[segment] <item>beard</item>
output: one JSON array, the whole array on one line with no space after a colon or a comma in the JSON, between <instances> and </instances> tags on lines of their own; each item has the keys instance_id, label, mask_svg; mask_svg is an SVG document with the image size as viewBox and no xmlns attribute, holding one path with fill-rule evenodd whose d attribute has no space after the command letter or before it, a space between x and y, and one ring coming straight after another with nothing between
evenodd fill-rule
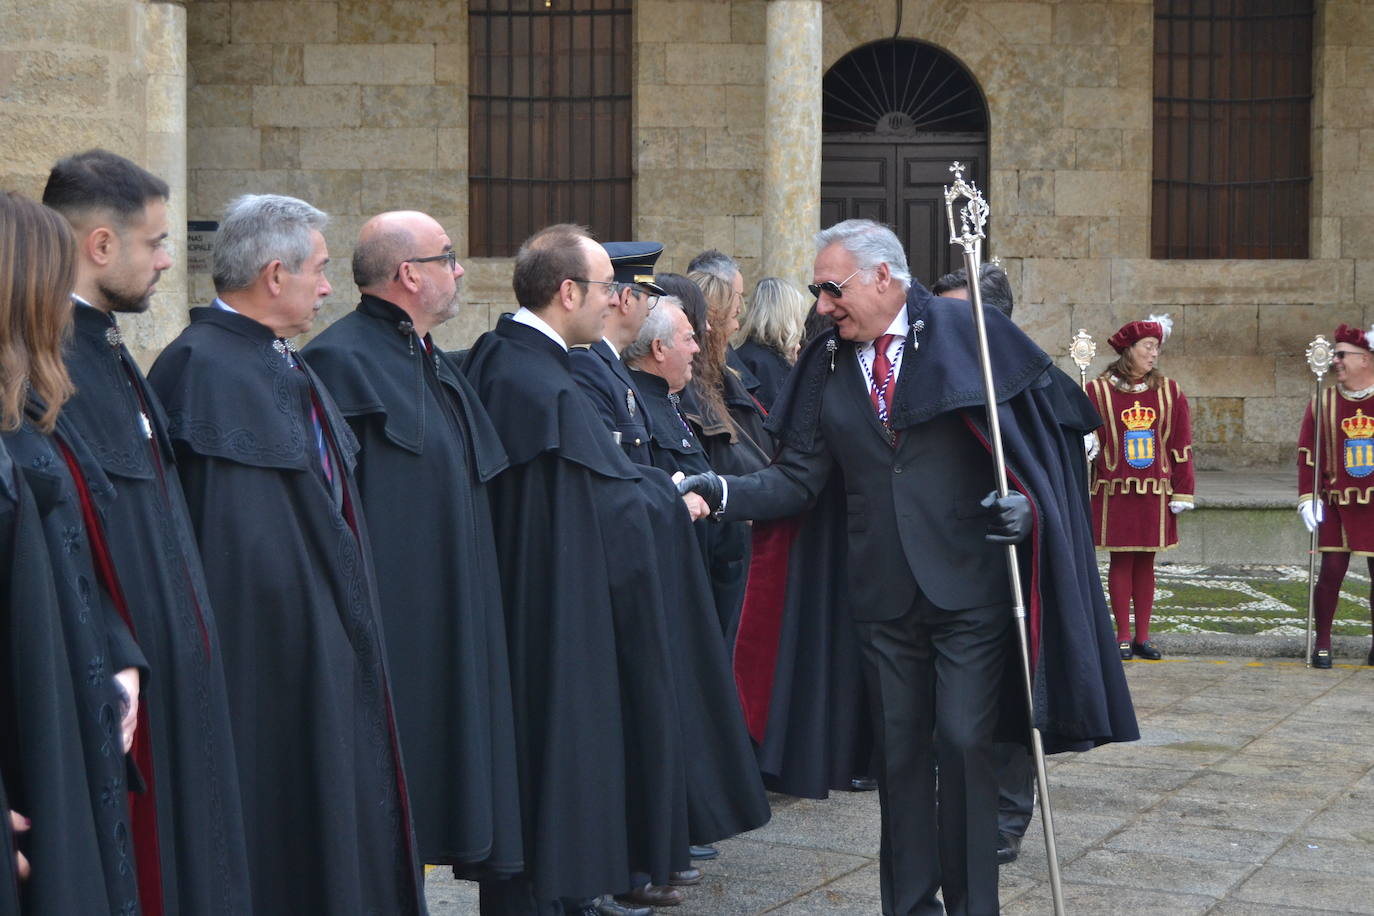
<instances>
[{"instance_id":1,"label":"beard","mask_svg":"<svg viewBox=\"0 0 1374 916\"><path fill-rule=\"evenodd\" d=\"M103 284L98 284L99 291L105 302L109 304L111 311L117 313L130 313L137 314L146 312L150 305L150 294L147 288L135 293L110 287Z\"/></svg>"}]
</instances>

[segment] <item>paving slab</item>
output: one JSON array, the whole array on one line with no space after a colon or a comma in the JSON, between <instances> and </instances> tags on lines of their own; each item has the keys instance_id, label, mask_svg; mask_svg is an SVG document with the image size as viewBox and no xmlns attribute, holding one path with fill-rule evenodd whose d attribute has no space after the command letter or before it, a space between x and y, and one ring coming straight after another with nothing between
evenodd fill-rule
<instances>
[{"instance_id":1,"label":"paving slab","mask_svg":"<svg viewBox=\"0 0 1374 916\"><path fill-rule=\"evenodd\" d=\"M1374 914L1374 669L1351 667L1316 672L1291 661L1243 657L1171 658L1162 663L1130 662L1125 667L1142 726L1143 741L1050 758L1049 768L1067 913L1077 916L1164 914L1171 916L1309 916L1338 913ZM773 796L774 819L762 829L719 844L721 858L700 864L706 878L670 916L783 914L792 916L880 913L877 862L879 825L876 793L837 793L821 801ZM1019 860L1001 869L1002 913L1024 916L1051 913L1043 836L1038 815L1027 833ZM436 868L428 873L427 892L432 916L477 916L476 888Z\"/></svg>"}]
</instances>

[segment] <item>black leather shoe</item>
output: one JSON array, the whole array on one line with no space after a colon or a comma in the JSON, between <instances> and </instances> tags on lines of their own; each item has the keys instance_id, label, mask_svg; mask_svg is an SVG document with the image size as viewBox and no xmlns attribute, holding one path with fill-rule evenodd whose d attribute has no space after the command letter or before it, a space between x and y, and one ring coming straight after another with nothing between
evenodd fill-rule
<instances>
[{"instance_id":1,"label":"black leather shoe","mask_svg":"<svg viewBox=\"0 0 1374 916\"><path fill-rule=\"evenodd\" d=\"M1004 832L999 832L999 842L996 856L999 866L1013 862L1018 858L1022 837Z\"/></svg>"},{"instance_id":2,"label":"black leather shoe","mask_svg":"<svg viewBox=\"0 0 1374 916\"><path fill-rule=\"evenodd\" d=\"M636 906L660 907L680 905L686 900L684 892L674 887L647 884L628 893L615 895L615 899L620 903Z\"/></svg>"},{"instance_id":3,"label":"black leather shoe","mask_svg":"<svg viewBox=\"0 0 1374 916\"><path fill-rule=\"evenodd\" d=\"M714 859L719 855L718 849L710 846L700 846L694 845L689 847L689 854L691 859L704 861Z\"/></svg>"},{"instance_id":4,"label":"black leather shoe","mask_svg":"<svg viewBox=\"0 0 1374 916\"><path fill-rule=\"evenodd\" d=\"M652 916L652 909L646 906L642 907L635 907L624 905L618 902L610 895L606 895L597 899L595 909L598 916Z\"/></svg>"},{"instance_id":5,"label":"black leather shoe","mask_svg":"<svg viewBox=\"0 0 1374 916\"><path fill-rule=\"evenodd\" d=\"M878 789L878 784L876 778L865 776L857 776L850 779L850 790L854 792L861 792L874 791Z\"/></svg>"},{"instance_id":6,"label":"black leather shoe","mask_svg":"<svg viewBox=\"0 0 1374 916\"><path fill-rule=\"evenodd\" d=\"M1332 669L1332 664L1331 649L1316 649L1311 659L1311 667L1318 669Z\"/></svg>"},{"instance_id":7,"label":"black leather shoe","mask_svg":"<svg viewBox=\"0 0 1374 916\"><path fill-rule=\"evenodd\" d=\"M1163 653L1148 640L1142 643L1138 642L1132 642L1130 647L1134 655L1147 660L1160 660Z\"/></svg>"},{"instance_id":8,"label":"black leather shoe","mask_svg":"<svg viewBox=\"0 0 1374 916\"><path fill-rule=\"evenodd\" d=\"M702 879L702 872L693 866L686 869L672 872L669 875L668 885L675 887L681 887L692 886L700 883Z\"/></svg>"},{"instance_id":9,"label":"black leather shoe","mask_svg":"<svg viewBox=\"0 0 1374 916\"><path fill-rule=\"evenodd\" d=\"M1133 657L1132 644L1128 641L1121 641L1119 644L1120 660L1129 660Z\"/></svg>"}]
</instances>

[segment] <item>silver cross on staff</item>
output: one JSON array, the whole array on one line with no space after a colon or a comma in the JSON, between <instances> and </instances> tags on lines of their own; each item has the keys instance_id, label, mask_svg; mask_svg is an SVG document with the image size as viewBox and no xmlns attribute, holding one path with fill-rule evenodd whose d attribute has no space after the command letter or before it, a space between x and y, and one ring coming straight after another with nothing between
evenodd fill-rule
<instances>
[{"instance_id":1,"label":"silver cross on staff","mask_svg":"<svg viewBox=\"0 0 1374 916\"><path fill-rule=\"evenodd\" d=\"M985 228L989 212L989 208L975 182L965 180L963 176L964 165L956 160L949 168L955 179L952 185L945 188L944 196L951 244L959 244L966 253L973 255L975 271L970 274L970 296L976 283L977 267L981 265L981 245L986 236ZM963 199L968 201L959 211L959 231L956 232L954 209L956 202Z\"/></svg>"}]
</instances>

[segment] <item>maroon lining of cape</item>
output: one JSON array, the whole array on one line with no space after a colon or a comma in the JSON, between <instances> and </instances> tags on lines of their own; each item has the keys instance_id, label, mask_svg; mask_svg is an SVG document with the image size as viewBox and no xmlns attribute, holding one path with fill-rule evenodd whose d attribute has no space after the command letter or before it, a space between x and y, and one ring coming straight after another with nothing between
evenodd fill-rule
<instances>
[{"instance_id":1,"label":"maroon lining of cape","mask_svg":"<svg viewBox=\"0 0 1374 916\"><path fill-rule=\"evenodd\" d=\"M140 701L137 714L137 729L131 753L147 787L142 793L129 792L130 814L135 850L135 863L141 910L144 916L164 916L157 825L157 814L148 704ZM96 571L132 636L137 640L137 633L115 571L112 559L84 477L74 453L59 437L53 437L66 463L78 494Z\"/></svg>"},{"instance_id":2,"label":"maroon lining of cape","mask_svg":"<svg viewBox=\"0 0 1374 916\"><path fill-rule=\"evenodd\" d=\"M752 554L733 656L734 677L747 728L755 743L762 743L767 725L785 602L791 545L802 524L799 516L771 522L756 522L752 528Z\"/></svg>"},{"instance_id":3,"label":"maroon lining of cape","mask_svg":"<svg viewBox=\"0 0 1374 916\"><path fill-rule=\"evenodd\" d=\"M1039 653L1041 614L1039 579L1040 565L1039 561L1040 539L1032 535L1031 578L1029 590L1023 589L1023 599L1026 603L1030 661L1032 676L1038 663ZM1032 513L1032 533L1040 528L1040 524L1034 501L1025 487L1008 465L1006 470L1010 485L1027 497ZM988 441L966 414L962 416L968 427L991 454L991 447Z\"/></svg>"}]
</instances>

